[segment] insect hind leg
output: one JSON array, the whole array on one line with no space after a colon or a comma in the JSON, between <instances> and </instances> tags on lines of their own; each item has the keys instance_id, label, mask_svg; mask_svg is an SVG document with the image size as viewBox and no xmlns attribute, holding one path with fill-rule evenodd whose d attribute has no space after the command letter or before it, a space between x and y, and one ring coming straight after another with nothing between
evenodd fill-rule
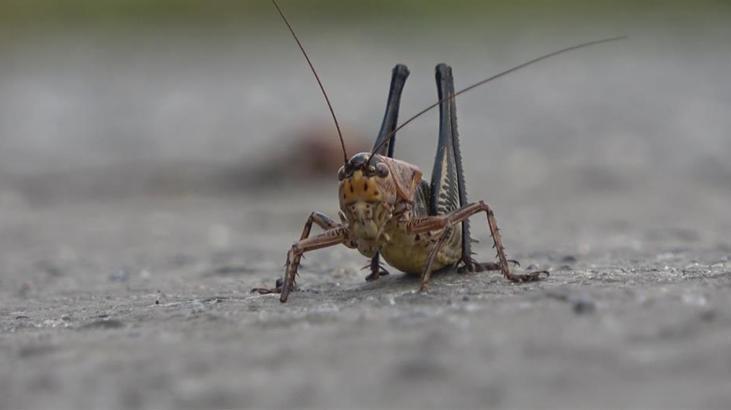
<instances>
[{"instance_id":1,"label":"insect hind leg","mask_svg":"<svg viewBox=\"0 0 731 410\"><path fill-rule=\"evenodd\" d=\"M465 178L458 131L455 99L449 97L454 95L454 81L451 67L445 64L438 64L435 69L435 74L440 102L440 123L438 149L435 164L432 183L433 195L433 215L444 214L455 211L468 205ZM472 259L472 250L471 245L473 241L470 235L470 221L466 219L461 222L461 250L462 256L460 264L468 270L496 270L500 268L493 264L479 264ZM446 174L441 170L447 170Z\"/></svg>"},{"instance_id":2,"label":"insect hind leg","mask_svg":"<svg viewBox=\"0 0 731 410\"><path fill-rule=\"evenodd\" d=\"M438 152L433 175L432 187L435 191L433 198L434 203L433 215L454 211L468 205L465 179L458 130L455 98L448 98L454 95L454 81L451 67L445 64L438 64L435 69L440 105L440 130ZM466 217L461 223L461 243L462 257L458 265L458 272L477 272L495 270L501 270L500 264L492 262L481 263L473 260L472 243L477 241L470 237L470 222ZM440 206L439 199L445 197L451 201ZM441 175L441 169L448 169L447 175ZM516 260L509 260L512 264L519 265ZM442 161L447 161L446 167L442 165Z\"/></svg>"},{"instance_id":3,"label":"insect hind leg","mask_svg":"<svg viewBox=\"0 0 731 410\"><path fill-rule=\"evenodd\" d=\"M388 95L386 108L381 127L374 145L374 149L381 147L373 154L379 154L384 156L393 157L395 144L395 136L393 133L397 126L402 92L406 81L410 73L407 67L402 64L397 64L392 71L392 77ZM389 142L384 142L387 138Z\"/></svg>"},{"instance_id":4,"label":"insect hind leg","mask_svg":"<svg viewBox=\"0 0 731 410\"><path fill-rule=\"evenodd\" d=\"M374 148L381 146L375 154L383 155L391 158L394 156L395 142L395 136L393 133L398 124L398 117L402 92L406 81L410 73L407 67L402 64L397 64L392 71L392 75L386 107L381 127L377 138L374 144ZM384 275L390 274L380 263L380 256L377 252L371 259L370 264L363 268L370 268L370 274L366 277L366 281L373 281ZM387 138L389 142L384 142Z\"/></svg>"}]
</instances>

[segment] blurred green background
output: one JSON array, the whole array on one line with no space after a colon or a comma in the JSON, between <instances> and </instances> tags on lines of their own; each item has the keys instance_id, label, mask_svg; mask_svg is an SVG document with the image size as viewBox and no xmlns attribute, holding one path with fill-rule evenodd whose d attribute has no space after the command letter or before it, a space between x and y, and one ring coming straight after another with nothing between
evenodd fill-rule
<instances>
[{"instance_id":1,"label":"blurred green background","mask_svg":"<svg viewBox=\"0 0 731 410\"><path fill-rule=\"evenodd\" d=\"M492 22L503 21L507 18L518 24L527 19L536 18L560 18L598 20L621 18L630 20L674 18L680 20L690 18L707 18L731 12L731 2L719 0L684 1L680 0L628 1L531 0L501 1L460 0L452 1L422 0L392 0L346 1L321 0L293 1L282 0L281 4L291 14L310 19L329 20L334 17L343 22L374 19L420 20L461 19L477 19ZM248 1L220 0L216 1L188 0L4 0L0 5L0 21L4 25L41 27L45 25L64 24L75 24L100 26L131 25L144 23L207 24L223 25L260 22L262 17L267 18L273 13L271 5L268 0Z\"/></svg>"}]
</instances>

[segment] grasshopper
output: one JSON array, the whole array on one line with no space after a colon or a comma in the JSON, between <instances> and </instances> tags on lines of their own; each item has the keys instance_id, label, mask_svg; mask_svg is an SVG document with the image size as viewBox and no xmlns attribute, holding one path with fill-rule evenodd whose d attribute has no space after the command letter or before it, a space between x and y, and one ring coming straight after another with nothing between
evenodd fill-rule
<instances>
[{"instance_id":1,"label":"grasshopper","mask_svg":"<svg viewBox=\"0 0 731 410\"><path fill-rule=\"evenodd\" d=\"M493 210L485 201L468 202L457 128L455 97L497 78L550 57L576 49L624 38L616 37L580 44L547 54L514 67L455 92L451 67L445 64L436 65L437 101L397 126L401 95L410 70L400 63L394 67L383 121L372 151L359 153L349 158L334 110L323 85L308 55L276 0L271 1L297 43L318 83L331 114L339 136L345 163L338 171L340 216L340 223L320 212L312 212L306 222L300 238L287 253L284 276L273 289L256 288L251 291L262 294L279 293L281 302L285 303L294 288L299 264L304 253L341 244L354 249L370 259L370 272L365 280L372 281L388 273L379 261L381 257L391 266L405 273L420 275L420 291L427 291L432 271L456 267L461 271L473 272L499 270L506 279L512 282L533 282L548 276L548 271L538 271L518 274L511 271L510 263L518 263L507 258ZM439 132L436 156L430 183L422 179L423 172L416 166L394 158L395 136L402 127L439 105ZM497 254L497 261L484 263L476 262L472 256L469 218L484 212ZM313 224L325 230L320 235L310 236Z\"/></svg>"}]
</instances>

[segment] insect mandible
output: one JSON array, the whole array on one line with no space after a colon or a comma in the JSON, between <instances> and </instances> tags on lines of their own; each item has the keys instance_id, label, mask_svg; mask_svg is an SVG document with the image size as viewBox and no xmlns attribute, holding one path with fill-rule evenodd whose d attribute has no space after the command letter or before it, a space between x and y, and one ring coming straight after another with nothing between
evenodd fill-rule
<instances>
[{"instance_id":1,"label":"insect mandible","mask_svg":"<svg viewBox=\"0 0 731 410\"><path fill-rule=\"evenodd\" d=\"M323 85L308 55L276 0L271 1L297 43L318 83L336 126L344 157L344 164L338 171L339 187L340 223L319 212L312 212L306 222L300 238L287 253L284 277L272 289L256 288L251 291L263 294L279 293L281 302L285 303L294 287L299 265L304 253L341 244L356 249L371 260L368 282L388 273L379 262L381 257L391 266L405 273L420 275L420 291L427 290L432 271L456 266L461 271L499 270L507 280L514 282L532 282L549 275L547 270L518 274L511 271L510 263L518 263L507 258L493 211L485 201L468 203L457 129L455 97L495 79L542 60L573 50L625 38L615 37L584 43L549 53L516 66L455 92L451 68L445 64L436 65L438 101L397 125L401 94L409 73L405 65L394 66L384 119L372 151L359 153L349 158L334 110ZM439 134L436 158L430 183L422 180L422 171L416 166L394 158L395 134L407 124L439 105ZM479 263L472 258L469 218L484 212L497 254L497 262ZM310 236L313 223L324 230L320 235Z\"/></svg>"}]
</instances>

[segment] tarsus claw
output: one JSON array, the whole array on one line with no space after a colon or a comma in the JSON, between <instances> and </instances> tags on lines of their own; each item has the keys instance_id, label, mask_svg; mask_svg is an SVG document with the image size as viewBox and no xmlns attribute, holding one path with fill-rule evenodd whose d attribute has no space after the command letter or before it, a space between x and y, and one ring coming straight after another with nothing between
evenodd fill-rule
<instances>
[{"instance_id":1,"label":"tarsus claw","mask_svg":"<svg viewBox=\"0 0 731 410\"><path fill-rule=\"evenodd\" d=\"M381 276L385 276L390 274L383 266L383 265L379 263L378 267L378 271L373 271L372 268L373 268L371 264L366 265L361 268L361 270L371 269L371 273L364 278L368 281L368 282L376 280Z\"/></svg>"},{"instance_id":2,"label":"tarsus claw","mask_svg":"<svg viewBox=\"0 0 731 410\"><path fill-rule=\"evenodd\" d=\"M520 283L538 281L542 279L540 274L545 274L547 279L550 275L549 271L544 270L536 271L524 274L514 274L507 277L510 281Z\"/></svg>"},{"instance_id":3,"label":"tarsus claw","mask_svg":"<svg viewBox=\"0 0 731 410\"><path fill-rule=\"evenodd\" d=\"M275 283L275 288L272 289L268 288L255 288L251 289L250 293L258 293L262 295L276 293L281 293L283 284L283 280L280 278L278 278Z\"/></svg>"}]
</instances>

